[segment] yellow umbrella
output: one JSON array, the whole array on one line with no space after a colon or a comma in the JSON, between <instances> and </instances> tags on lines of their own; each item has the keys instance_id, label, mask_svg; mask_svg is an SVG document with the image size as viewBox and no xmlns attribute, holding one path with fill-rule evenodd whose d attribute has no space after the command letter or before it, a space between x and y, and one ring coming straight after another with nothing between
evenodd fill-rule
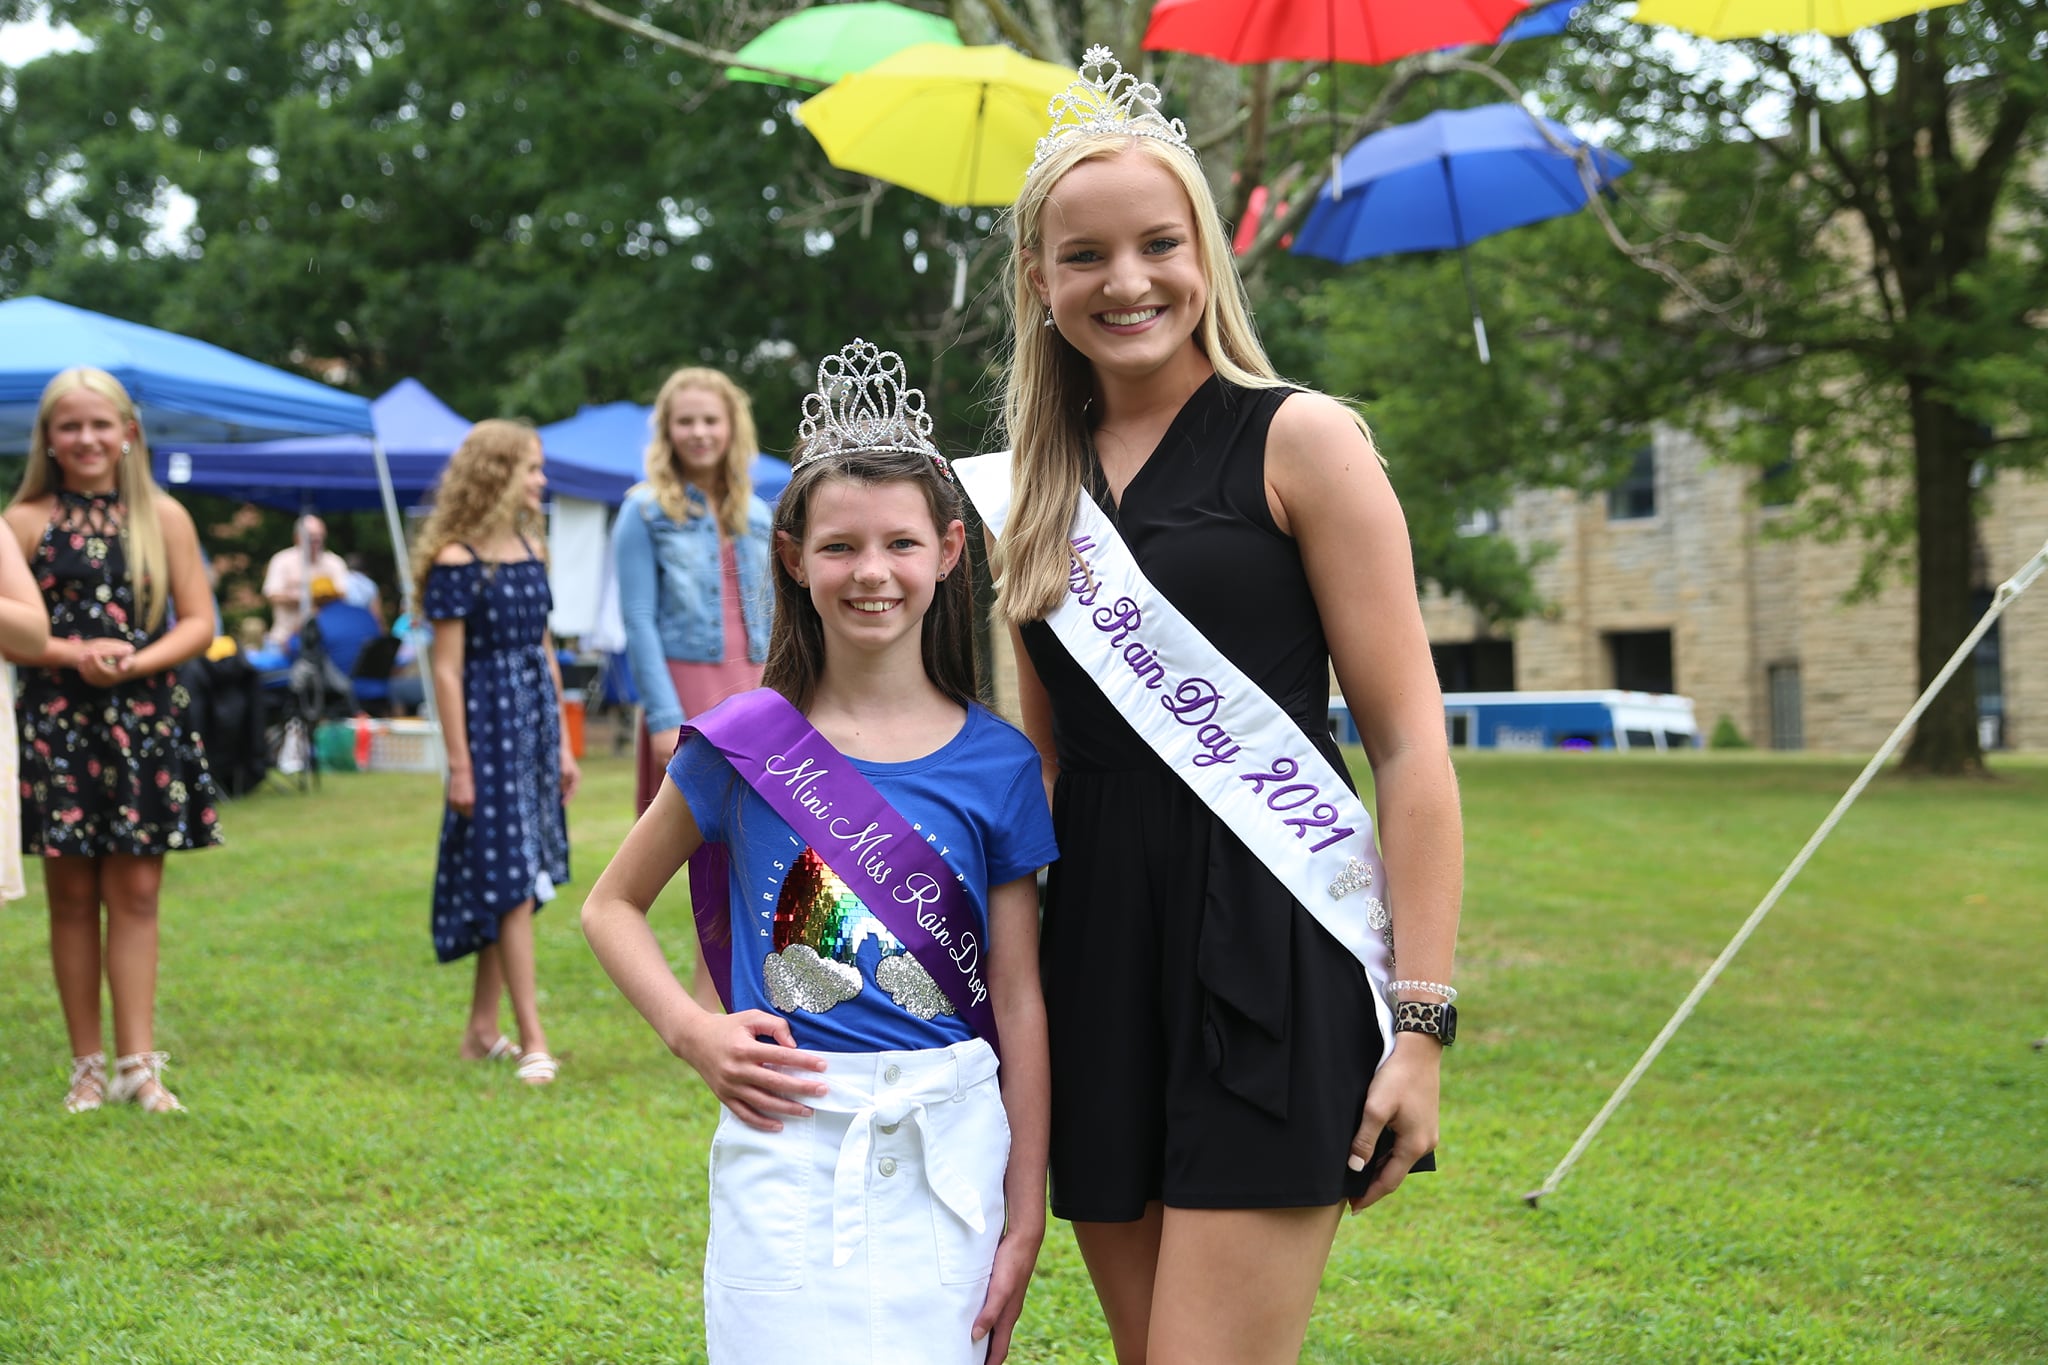
<instances>
[{"instance_id":1,"label":"yellow umbrella","mask_svg":"<svg viewBox=\"0 0 2048 1365\"><path fill-rule=\"evenodd\" d=\"M1633 22L1676 27L1713 39L1722 39L1815 32L1841 36L1869 26L1927 10L1955 4L1961 0L1803 0L1665 0L1642 0L1633 16Z\"/></svg>"},{"instance_id":2,"label":"yellow umbrella","mask_svg":"<svg viewBox=\"0 0 2048 1365\"><path fill-rule=\"evenodd\" d=\"M1025 57L1007 47L921 44L903 50L866 70L850 73L799 106L798 115L837 167L866 174L953 206L1010 204L1021 187L1038 140L1049 128L1048 102L1074 80L1073 70Z\"/></svg>"}]
</instances>

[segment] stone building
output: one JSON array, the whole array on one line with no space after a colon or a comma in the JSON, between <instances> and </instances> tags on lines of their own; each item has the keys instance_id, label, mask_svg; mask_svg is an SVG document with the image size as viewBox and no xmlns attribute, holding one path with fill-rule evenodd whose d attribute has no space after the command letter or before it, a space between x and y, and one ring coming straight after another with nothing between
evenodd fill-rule
<instances>
[{"instance_id":1,"label":"stone building","mask_svg":"<svg viewBox=\"0 0 2048 1365\"><path fill-rule=\"evenodd\" d=\"M1753 471L1718 463L1692 435L1663 430L1641 454L1629 480L1609 493L1533 492L1520 495L1498 517L1498 530L1520 547L1549 546L1551 553L1534 574L1548 613L1489 633L1471 607L1432 593L1423 605L1445 691L1562 690L1619 687L1681 693L1694 700L1703 736L1724 716L1757 746L1868 754L1882 742L1917 697L1913 588L1894 581L1873 598L1846 604L1864 552L1860 543L1777 538L1766 531L1785 511L1759 505ZM1988 747L2048 752L2048 583L2011 606L1976 655L1982 731ZM1978 554L1978 606L2048 539L2048 480L2007 473L1987 487Z\"/></svg>"}]
</instances>

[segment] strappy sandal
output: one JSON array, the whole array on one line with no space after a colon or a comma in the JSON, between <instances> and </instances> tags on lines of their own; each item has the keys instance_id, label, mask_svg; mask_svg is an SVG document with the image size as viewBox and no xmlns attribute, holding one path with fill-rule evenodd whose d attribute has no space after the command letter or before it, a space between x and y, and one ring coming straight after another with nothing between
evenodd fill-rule
<instances>
[{"instance_id":1,"label":"strappy sandal","mask_svg":"<svg viewBox=\"0 0 2048 1365\"><path fill-rule=\"evenodd\" d=\"M522 1056L522 1049L507 1036L500 1035L491 1044L480 1060L488 1061L517 1060Z\"/></svg>"},{"instance_id":2,"label":"strappy sandal","mask_svg":"<svg viewBox=\"0 0 2048 1365\"><path fill-rule=\"evenodd\" d=\"M542 1085L551 1083L556 1079L559 1069L559 1062L545 1051L530 1051L523 1054L516 1072L518 1079L530 1085Z\"/></svg>"},{"instance_id":3,"label":"strappy sandal","mask_svg":"<svg viewBox=\"0 0 2048 1365\"><path fill-rule=\"evenodd\" d=\"M178 1098L164 1086L161 1076L169 1054L160 1050L146 1053L125 1055L116 1058L116 1071L105 1098L112 1103L134 1102L147 1113L187 1112Z\"/></svg>"},{"instance_id":4,"label":"strappy sandal","mask_svg":"<svg viewBox=\"0 0 2048 1365\"><path fill-rule=\"evenodd\" d=\"M65 1105L66 1112L75 1113L91 1112L100 1108L109 1094L105 1051L97 1051L91 1054L73 1057Z\"/></svg>"}]
</instances>

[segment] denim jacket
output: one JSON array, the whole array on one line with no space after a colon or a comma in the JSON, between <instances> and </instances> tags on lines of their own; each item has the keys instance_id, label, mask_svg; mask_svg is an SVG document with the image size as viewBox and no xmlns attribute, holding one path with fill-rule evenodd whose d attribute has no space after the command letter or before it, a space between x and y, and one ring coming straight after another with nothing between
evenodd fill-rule
<instances>
[{"instance_id":1,"label":"denim jacket","mask_svg":"<svg viewBox=\"0 0 2048 1365\"><path fill-rule=\"evenodd\" d=\"M629 666L652 732L675 728L685 721L666 661L717 662L726 657L721 600L720 540L716 518L707 512L678 524L663 511L651 489L642 484L628 492L614 528L613 547ZM766 660L773 591L767 575L772 513L759 497L750 500L747 532L735 545L749 660L759 664Z\"/></svg>"}]
</instances>

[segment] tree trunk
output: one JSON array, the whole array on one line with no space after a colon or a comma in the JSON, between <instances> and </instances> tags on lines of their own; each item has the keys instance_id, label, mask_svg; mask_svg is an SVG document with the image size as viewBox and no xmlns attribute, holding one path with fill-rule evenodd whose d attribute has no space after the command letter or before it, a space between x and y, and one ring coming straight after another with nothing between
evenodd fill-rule
<instances>
[{"instance_id":1,"label":"tree trunk","mask_svg":"<svg viewBox=\"0 0 2048 1365\"><path fill-rule=\"evenodd\" d=\"M1953 407L1932 397L1932 383L1920 376L1908 381L1914 449L1917 555L1917 677L1922 690L1933 680L1974 624L1970 611L1971 551L1976 535L1970 475L1977 440L1975 426ZM1981 774L1985 765L1978 737L1975 673L1966 661L1930 705L1916 727L1903 764L1908 771L1931 775Z\"/></svg>"}]
</instances>

